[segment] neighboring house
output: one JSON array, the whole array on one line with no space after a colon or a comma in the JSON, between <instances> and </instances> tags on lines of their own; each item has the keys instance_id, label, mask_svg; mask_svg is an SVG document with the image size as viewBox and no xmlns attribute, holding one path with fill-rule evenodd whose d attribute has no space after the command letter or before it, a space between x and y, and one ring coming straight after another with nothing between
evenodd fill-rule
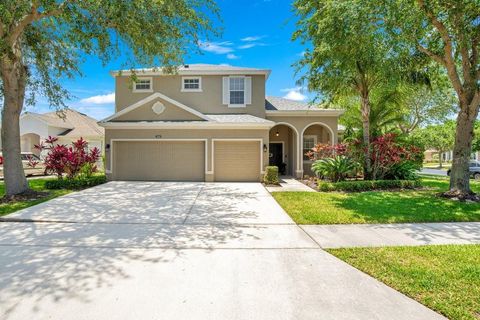
<instances>
[{"instance_id":1,"label":"neighboring house","mask_svg":"<svg viewBox=\"0 0 480 320\"><path fill-rule=\"evenodd\" d=\"M338 117L343 113L339 110L323 109L303 103L272 97L265 97L265 84L270 74L269 70L216 65L183 65L175 75L162 73L161 69L148 69L136 70L136 82L132 83L131 71L111 72L115 79L115 114L99 122L105 129L105 144L106 172L109 178L115 180L241 181L259 181L267 165L285 165L285 174L299 177L310 174L311 161L303 155L317 143L335 144L337 140Z\"/></svg>"},{"instance_id":2,"label":"neighboring house","mask_svg":"<svg viewBox=\"0 0 480 320\"><path fill-rule=\"evenodd\" d=\"M438 161L439 157L439 153L437 150L433 149L429 149L424 152L424 161L429 162ZM453 160L453 151L450 150L441 154L442 160L442 161L447 162L449 162ZM480 160L480 151L476 151L478 152L473 152L471 155L471 160Z\"/></svg>"},{"instance_id":3,"label":"neighboring house","mask_svg":"<svg viewBox=\"0 0 480 320\"><path fill-rule=\"evenodd\" d=\"M87 141L90 148L96 147L103 151L104 129L98 125L96 120L71 109L65 109L62 113L52 112L41 114L30 112L26 112L21 115L20 120L21 152L32 152L39 155L39 151L33 147L50 136L58 137L58 144L64 144L68 145L81 137Z\"/></svg>"}]
</instances>

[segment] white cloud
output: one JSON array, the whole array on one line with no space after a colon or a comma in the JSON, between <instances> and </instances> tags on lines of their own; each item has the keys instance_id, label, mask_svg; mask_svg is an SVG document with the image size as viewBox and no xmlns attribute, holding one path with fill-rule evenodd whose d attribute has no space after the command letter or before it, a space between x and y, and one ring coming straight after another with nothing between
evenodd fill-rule
<instances>
[{"instance_id":1,"label":"white cloud","mask_svg":"<svg viewBox=\"0 0 480 320\"><path fill-rule=\"evenodd\" d=\"M229 41L217 42L199 41L199 46L202 50L213 53L218 54L225 54L235 51L230 47L233 43Z\"/></svg>"},{"instance_id":2,"label":"white cloud","mask_svg":"<svg viewBox=\"0 0 480 320\"><path fill-rule=\"evenodd\" d=\"M233 60L238 59L241 57L239 56L238 56L232 53L227 54L227 59Z\"/></svg>"},{"instance_id":3,"label":"white cloud","mask_svg":"<svg viewBox=\"0 0 480 320\"><path fill-rule=\"evenodd\" d=\"M248 49L256 46L258 44L252 43L247 43L249 44L242 45L237 48L241 49Z\"/></svg>"},{"instance_id":4,"label":"white cloud","mask_svg":"<svg viewBox=\"0 0 480 320\"><path fill-rule=\"evenodd\" d=\"M248 37L242 38L241 41L248 42L257 41L265 37L266 36L250 36Z\"/></svg>"},{"instance_id":5,"label":"white cloud","mask_svg":"<svg viewBox=\"0 0 480 320\"><path fill-rule=\"evenodd\" d=\"M303 101L307 99L307 96L301 93L304 89L303 87L296 87L294 88L288 88L280 90L283 92L287 92L287 93L283 98L296 101Z\"/></svg>"},{"instance_id":6,"label":"white cloud","mask_svg":"<svg viewBox=\"0 0 480 320\"><path fill-rule=\"evenodd\" d=\"M297 56L302 57L304 57L306 53L306 51L301 51L303 52L298 53Z\"/></svg>"},{"instance_id":7,"label":"white cloud","mask_svg":"<svg viewBox=\"0 0 480 320\"><path fill-rule=\"evenodd\" d=\"M238 49L247 49L259 46L266 46L266 44L261 42L251 42L247 43L243 45L238 46Z\"/></svg>"},{"instance_id":8,"label":"white cloud","mask_svg":"<svg viewBox=\"0 0 480 320\"><path fill-rule=\"evenodd\" d=\"M102 95L98 95L82 99L79 102L82 104L111 104L115 102L115 93L110 93L108 94Z\"/></svg>"},{"instance_id":9,"label":"white cloud","mask_svg":"<svg viewBox=\"0 0 480 320\"><path fill-rule=\"evenodd\" d=\"M114 114L114 106L112 105L98 105L94 106L90 105L91 106L75 106L71 108L89 116L97 120L99 120L104 119L113 114Z\"/></svg>"}]
</instances>

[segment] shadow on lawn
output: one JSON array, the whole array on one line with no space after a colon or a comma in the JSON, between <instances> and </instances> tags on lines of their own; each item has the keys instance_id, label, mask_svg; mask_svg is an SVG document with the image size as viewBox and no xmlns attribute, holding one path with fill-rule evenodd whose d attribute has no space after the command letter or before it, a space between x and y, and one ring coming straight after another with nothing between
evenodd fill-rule
<instances>
[{"instance_id":1,"label":"shadow on lawn","mask_svg":"<svg viewBox=\"0 0 480 320\"><path fill-rule=\"evenodd\" d=\"M185 251L172 249L196 248L209 250L213 248L233 246L239 242L255 243L258 238L258 231L264 228L260 225L251 226L239 225L237 221L255 219L260 213L238 205L247 202L260 204L264 200L252 193L241 191L234 185L218 188L208 184L170 183L126 183L119 182L107 184L68 195L27 209L13 215L18 218L43 219L66 221L71 223L26 223L6 222L0 223L0 311L0 318L8 319L23 303L37 311L47 307L46 301L60 303L65 300L75 300L79 302L91 302L91 292L99 288L110 287L122 280L134 276L124 267L134 263L163 264L182 257ZM191 225L185 224L194 210L193 203L200 201L195 207L197 219ZM208 200L220 196L227 200L221 202Z\"/></svg>"}]
</instances>

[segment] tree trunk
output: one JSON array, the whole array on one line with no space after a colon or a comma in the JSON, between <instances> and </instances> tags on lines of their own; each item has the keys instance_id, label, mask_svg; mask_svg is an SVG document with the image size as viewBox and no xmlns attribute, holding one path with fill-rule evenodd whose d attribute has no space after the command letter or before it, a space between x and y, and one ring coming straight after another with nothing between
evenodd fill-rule
<instances>
[{"instance_id":1,"label":"tree trunk","mask_svg":"<svg viewBox=\"0 0 480 320\"><path fill-rule=\"evenodd\" d=\"M463 197L473 194L470 188L470 180L469 165L472 148L472 143L474 132L474 126L478 113L478 106L464 106L460 105L461 110L457 118L456 127L455 145L454 145L452 166L450 180L450 189L445 195Z\"/></svg>"},{"instance_id":2,"label":"tree trunk","mask_svg":"<svg viewBox=\"0 0 480 320\"><path fill-rule=\"evenodd\" d=\"M27 75L25 66L23 65L21 57L16 55L14 58L10 57L3 57L0 62L0 72L3 84L4 94L4 103L2 113L2 125L1 132L3 161L3 169L6 195L10 196L23 193L29 190L28 184L24 172L21 157L19 118L22 110L24 101Z\"/></svg>"},{"instance_id":3,"label":"tree trunk","mask_svg":"<svg viewBox=\"0 0 480 320\"><path fill-rule=\"evenodd\" d=\"M361 109L362 121L363 133L364 155L365 159L364 164L364 180L372 180L372 172L370 154L371 154L370 141L370 107L368 93L369 92L362 94L361 103Z\"/></svg>"},{"instance_id":4,"label":"tree trunk","mask_svg":"<svg viewBox=\"0 0 480 320\"><path fill-rule=\"evenodd\" d=\"M443 153L441 152L439 152L439 169L442 169L443 167L443 159L442 157Z\"/></svg>"}]
</instances>

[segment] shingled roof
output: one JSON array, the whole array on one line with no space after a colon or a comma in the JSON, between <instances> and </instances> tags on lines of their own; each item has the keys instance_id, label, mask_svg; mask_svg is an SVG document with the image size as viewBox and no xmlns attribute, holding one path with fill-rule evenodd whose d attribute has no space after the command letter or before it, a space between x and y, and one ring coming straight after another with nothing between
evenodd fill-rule
<instances>
[{"instance_id":1,"label":"shingled roof","mask_svg":"<svg viewBox=\"0 0 480 320\"><path fill-rule=\"evenodd\" d=\"M27 112L23 115L27 115L29 114L45 122L50 126L67 129L58 136L72 137L89 137L104 136L104 128L97 125L97 120L77 111L70 109L66 109L58 112L49 112L44 114L40 114L31 112Z\"/></svg>"},{"instance_id":2,"label":"shingled roof","mask_svg":"<svg viewBox=\"0 0 480 320\"><path fill-rule=\"evenodd\" d=\"M267 96L265 100L265 109L273 111L278 110L284 110L282 111L289 110L318 110L324 108L319 108L319 106L304 102L291 100L279 97Z\"/></svg>"}]
</instances>

